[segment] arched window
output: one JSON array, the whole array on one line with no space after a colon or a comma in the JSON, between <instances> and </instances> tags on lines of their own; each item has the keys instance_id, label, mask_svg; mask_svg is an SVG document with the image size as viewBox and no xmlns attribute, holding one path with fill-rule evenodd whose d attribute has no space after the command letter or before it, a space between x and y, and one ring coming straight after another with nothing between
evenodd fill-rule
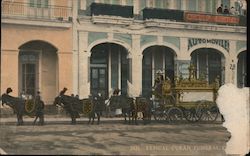
<instances>
[{"instance_id":1,"label":"arched window","mask_svg":"<svg viewBox=\"0 0 250 156\"><path fill-rule=\"evenodd\" d=\"M210 48L201 48L196 50L191 54L191 60L192 62L195 66L197 70L197 78L205 78L209 83L210 84L214 82L215 78L219 76L220 81L220 85L224 83L224 56L217 50Z\"/></svg>"}]
</instances>

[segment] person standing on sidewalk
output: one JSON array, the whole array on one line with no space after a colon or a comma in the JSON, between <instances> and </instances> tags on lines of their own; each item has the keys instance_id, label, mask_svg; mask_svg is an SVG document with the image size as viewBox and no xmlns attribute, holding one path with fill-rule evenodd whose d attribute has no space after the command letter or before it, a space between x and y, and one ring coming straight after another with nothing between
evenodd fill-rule
<instances>
[{"instance_id":1,"label":"person standing on sidewalk","mask_svg":"<svg viewBox=\"0 0 250 156\"><path fill-rule=\"evenodd\" d=\"M40 91L37 91L37 94L35 98L35 104L37 105L36 110L36 117L33 123L34 126L35 124L37 119L39 118L39 123L40 125L44 125L44 102L41 100Z\"/></svg>"}]
</instances>

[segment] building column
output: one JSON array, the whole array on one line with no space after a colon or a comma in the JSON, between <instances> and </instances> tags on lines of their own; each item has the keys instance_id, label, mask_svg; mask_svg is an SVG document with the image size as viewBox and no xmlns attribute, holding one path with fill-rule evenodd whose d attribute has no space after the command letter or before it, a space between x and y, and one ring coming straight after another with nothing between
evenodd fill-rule
<instances>
[{"instance_id":1,"label":"building column","mask_svg":"<svg viewBox=\"0 0 250 156\"><path fill-rule=\"evenodd\" d=\"M11 87L13 91L11 94L13 96L18 96L19 84L18 77L19 79L19 73L18 75L19 69L18 60L19 54L18 56L19 52L18 50L7 50L3 49L2 51L1 49L1 93L5 93L7 88L10 87Z\"/></svg>"},{"instance_id":2,"label":"building column","mask_svg":"<svg viewBox=\"0 0 250 156\"><path fill-rule=\"evenodd\" d=\"M186 1L181 1L181 10L187 10L187 2L189 1L184 0Z\"/></svg>"},{"instance_id":3,"label":"building column","mask_svg":"<svg viewBox=\"0 0 250 156\"><path fill-rule=\"evenodd\" d=\"M168 0L169 8L170 9L176 9L175 4L175 0Z\"/></svg>"},{"instance_id":4,"label":"building column","mask_svg":"<svg viewBox=\"0 0 250 156\"><path fill-rule=\"evenodd\" d=\"M80 0L80 9L82 10L86 10L86 0Z\"/></svg>"},{"instance_id":5,"label":"building column","mask_svg":"<svg viewBox=\"0 0 250 156\"><path fill-rule=\"evenodd\" d=\"M79 56L78 43L77 39L78 41L77 27L77 23L76 19L77 19L78 8L77 4L78 6L78 1L74 0L73 2L72 0L72 6L73 10L72 15L73 19L72 36L73 42L72 40L73 52L73 56L72 60L73 64L72 68L73 74L73 94L78 94L79 90L78 89L78 75L79 61L78 63Z\"/></svg>"},{"instance_id":6,"label":"building column","mask_svg":"<svg viewBox=\"0 0 250 156\"><path fill-rule=\"evenodd\" d=\"M72 64L73 57L73 53L71 52L66 52L58 51L58 76L59 80L58 84L59 90L60 92L65 86L68 89L66 93L67 94L69 95L73 93L73 81L72 83L73 75L73 70L72 72L73 66L73 62Z\"/></svg>"},{"instance_id":7,"label":"building column","mask_svg":"<svg viewBox=\"0 0 250 156\"><path fill-rule=\"evenodd\" d=\"M198 11L205 12L206 12L206 0L200 0L199 3L200 3L199 6L200 10Z\"/></svg>"},{"instance_id":8,"label":"building column","mask_svg":"<svg viewBox=\"0 0 250 156\"><path fill-rule=\"evenodd\" d=\"M228 41L230 42L229 45L229 55L226 59L226 55L225 57L226 65L224 65L228 68L225 69L225 83L232 83L236 85L237 85L237 64L236 47L236 41Z\"/></svg>"},{"instance_id":9,"label":"building column","mask_svg":"<svg viewBox=\"0 0 250 156\"><path fill-rule=\"evenodd\" d=\"M133 10L134 14L138 15L140 10L139 11L139 7L140 1L136 0L134 0L133 3Z\"/></svg>"},{"instance_id":10,"label":"building column","mask_svg":"<svg viewBox=\"0 0 250 156\"><path fill-rule=\"evenodd\" d=\"M184 64L186 66L190 64L191 60L191 53L189 53L188 48L188 38L180 38L180 50L181 51L177 52L177 57L175 59L175 74L176 76L180 76L180 73L178 72L184 72L179 70L181 69L186 70L188 69L186 69L180 68L180 66ZM183 75L182 74L183 78L188 78L188 75Z\"/></svg>"},{"instance_id":11,"label":"building column","mask_svg":"<svg viewBox=\"0 0 250 156\"><path fill-rule=\"evenodd\" d=\"M191 60L191 53L189 53L188 48L188 38L180 38L180 50L181 51L177 52L177 59L180 60Z\"/></svg>"},{"instance_id":12,"label":"building column","mask_svg":"<svg viewBox=\"0 0 250 156\"><path fill-rule=\"evenodd\" d=\"M143 57L140 47L140 35L132 35L132 49L131 53L132 61L132 78L133 94L134 97L137 96L141 95L142 89L142 57Z\"/></svg>"},{"instance_id":13,"label":"building column","mask_svg":"<svg viewBox=\"0 0 250 156\"><path fill-rule=\"evenodd\" d=\"M79 33L79 69L78 74L79 72L78 79L78 84L79 90L78 94L80 98L87 98L90 94L90 62L91 52L89 51L87 51L88 43L88 32L84 32L82 31L80 32Z\"/></svg>"}]
</instances>

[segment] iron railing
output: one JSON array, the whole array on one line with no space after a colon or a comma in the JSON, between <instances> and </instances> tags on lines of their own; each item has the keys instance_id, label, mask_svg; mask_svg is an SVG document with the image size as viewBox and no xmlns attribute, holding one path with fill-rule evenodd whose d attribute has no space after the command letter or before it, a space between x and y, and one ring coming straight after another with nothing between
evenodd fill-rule
<instances>
[{"instance_id":1,"label":"iron railing","mask_svg":"<svg viewBox=\"0 0 250 156\"><path fill-rule=\"evenodd\" d=\"M35 6L30 3L23 3L13 2L5 1L7 2L2 2L1 7L2 16L3 18L6 17L10 18L12 17L19 18L38 19L43 19L54 20L56 19L62 21L67 21L71 18L68 17L72 17L72 9L71 7L59 6L45 5L47 6Z\"/></svg>"}]
</instances>

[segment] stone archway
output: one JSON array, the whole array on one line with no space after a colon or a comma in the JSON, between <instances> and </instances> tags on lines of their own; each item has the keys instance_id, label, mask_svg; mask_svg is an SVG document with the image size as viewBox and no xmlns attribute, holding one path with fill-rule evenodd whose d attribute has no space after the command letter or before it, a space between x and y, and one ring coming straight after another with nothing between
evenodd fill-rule
<instances>
[{"instance_id":1,"label":"stone archway","mask_svg":"<svg viewBox=\"0 0 250 156\"><path fill-rule=\"evenodd\" d=\"M176 54L174 50L168 47L164 46L155 45L147 48L143 50L142 69L142 95L146 97L151 97L152 86L154 85L154 81L156 74L156 72L160 71L163 73L165 80L168 76L173 83L174 79L174 67Z\"/></svg>"},{"instance_id":2,"label":"stone archway","mask_svg":"<svg viewBox=\"0 0 250 156\"><path fill-rule=\"evenodd\" d=\"M191 63L195 65L197 72L197 78L202 78L206 79L209 83L209 84L213 83L216 77L219 76L220 82L220 84L223 84L225 80L225 58L223 54L219 50L212 48L201 48L194 50L191 54Z\"/></svg>"},{"instance_id":3,"label":"stone archway","mask_svg":"<svg viewBox=\"0 0 250 156\"><path fill-rule=\"evenodd\" d=\"M19 83L19 94L25 94L30 95L34 97L38 91L40 91L42 98L46 104L52 104L54 98L57 94L58 90L58 63L57 48L51 44L44 41L37 40L35 41L31 41L24 44L19 47L19 79L18 77Z\"/></svg>"},{"instance_id":4,"label":"stone archway","mask_svg":"<svg viewBox=\"0 0 250 156\"><path fill-rule=\"evenodd\" d=\"M111 95L113 90L117 88L121 90L121 94L127 94L127 80L129 80L129 73L132 71L129 71L129 59L127 58L128 54L128 51L124 47L120 45L115 43L106 42L104 43L98 44L93 47L92 47L91 51L90 64L90 92L92 95L97 93L100 92L104 95L105 98L107 98Z\"/></svg>"}]
</instances>

